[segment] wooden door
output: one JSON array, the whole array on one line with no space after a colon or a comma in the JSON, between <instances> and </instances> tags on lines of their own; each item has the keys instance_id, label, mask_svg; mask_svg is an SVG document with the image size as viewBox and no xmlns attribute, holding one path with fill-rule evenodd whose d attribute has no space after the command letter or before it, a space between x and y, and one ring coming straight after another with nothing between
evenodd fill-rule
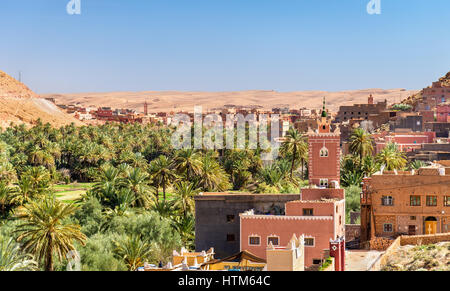
<instances>
[{"instance_id":1,"label":"wooden door","mask_svg":"<svg viewBox=\"0 0 450 291\"><path fill-rule=\"evenodd\" d=\"M429 235L432 234L436 234L437 230L437 221L426 221L425 224L425 234Z\"/></svg>"}]
</instances>

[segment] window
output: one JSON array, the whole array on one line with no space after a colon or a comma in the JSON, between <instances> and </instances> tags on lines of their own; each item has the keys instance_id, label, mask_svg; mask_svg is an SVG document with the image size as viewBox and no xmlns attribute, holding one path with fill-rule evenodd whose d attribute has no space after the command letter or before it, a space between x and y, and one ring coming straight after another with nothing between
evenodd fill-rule
<instances>
[{"instance_id":1,"label":"window","mask_svg":"<svg viewBox=\"0 0 450 291\"><path fill-rule=\"evenodd\" d=\"M383 227L383 231L386 232L393 232L393 225L388 223L389 224L384 224Z\"/></svg>"},{"instance_id":2,"label":"window","mask_svg":"<svg viewBox=\"0 0 450 291\"><path fill-rule=\"evenodd\" d=\"M394 200L392 196L383 196L382 199L382 205L385 206L393 206L394 204L393 202Z\"/></svg>"},{"instance_id":3,"label":"window","mask_svg":"<svg viewBox=\"0 0 450 291\"><path fill-rule=\"evenodd\" d=\"M227 234L227 242L234 242L235 240L235 235L233 234Z\"/></svg>"},{"instance_id":4,"label":"window","mask_svg":"<svg viewBox=\"0 0 450 291\"><path fill-rule=\"evenodd\" d=\"M260 237L258 236L250 236L249 239L249 245L258 246L260 245Z\"/></svg>"},{"instance_id":5,"label":"window","mask_svg":"<svg viewBox=\"0 0 450 291\"><path fill-rule=\"evenodd\" d=\"M450 207L450 196L444 196L444 206L449 207Z\"/></svg>"},{"instance_id":6,"label":"window","mask_svg":"<svg viewBox=\"0 0 450 291\"><path fill-rule=\"evenodd\" d=\"M227 215L227 222L230 223L234 222L235 218L235 215Z\"/></svg>"},{"instance_id":7,"label":"window","mask_svg":"<svg viewBox=\"0 0 450 291\"><path fill-rule=\"evenodd\" d=\"M437 196L427 196L426 199L426 205L429 206L437 206Z\"/></svg>"},{"instance_id":8,"label":"window","mask_svg":"<svg viewBox=\"0 0 450 291\"><path fill-rule=\"evenodd\" d=\"M306 238L304 239L305 245L306 246L314 246L314 238Z\"/></svg>"},{"instance_id":9,"label":"window","mask_svg":"<svg viewBox=\"0 0 450 291\"><path fill-rule=\"evenodd\" d=\"M416 216L410 216L410 220L415 221L417 219Z\"/></svg>"},{"instance_id":10,"label":"window","mask_svg":"<svg viewBox=\"0 0 450 291\"><path fill-rule=\"evenodd\" d=\"M303 216L313 216L313 209L303 209Z\"/></svg>"},{"instance_id":11,"label":"window","mask_svg":"<svg viewBox=\"0 0 450 291\"><path fill-rule=\"evenodd\" d=\"M327 157L329 156L329 152L327 148L325 147L323 147L320 151L320 157Z\"/></svg>"},{"instance_id":12,"label":"window","mask_svg":"<svg viewBox=\"0 0 450 291\"><path fill-rule=\"evenodd\" d=\"M322 264L322 260L318 259L313 259L313 265L318 265Z\"/></svg>"},{"instance_id":13,"label":"window","mask_svg":"<svg viewBox=\"0 0 450 291\"><path fill-rule=\"evenodd\" d=\"M410 206L421 206L421 197L419 196L410 196Z\"/></svg>"},{"instance_id":14,"label":"window","mask_svg":"<svg viewBox=\"0 0 450 291\"><path fill-rule=\"evenodd\" d=\"M323 187L328 187L328 179L320 179L320 186Z\"/></svg>"},{"instance_id":15,"label":"window","mask_svg":"<svg viewBox=\"0 0 450 291\"><path fill-rule=\"evenodd\" d=\"M267 243L269 246L271 242L273 246L278 246L279 244L279 237L275 236L269 236L267 240Z\"/></svg>"}]
</instances>

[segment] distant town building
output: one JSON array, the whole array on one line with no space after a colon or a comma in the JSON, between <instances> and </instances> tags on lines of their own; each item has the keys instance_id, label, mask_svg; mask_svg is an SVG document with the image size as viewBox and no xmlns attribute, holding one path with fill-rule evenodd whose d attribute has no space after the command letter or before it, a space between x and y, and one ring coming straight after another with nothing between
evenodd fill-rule
<instances>
[{"instance_id":1,"label":"distant town building","mask_svg":"<svg viewBox=\"0 0 450 291\"><path fill-rule=\"evenodd\" d=\"M418 132L424 131L424 120L423 116L417 113L399 113L395 118L394 117L390 123L390 130L393 131L405 130L405 129Z\"/></svg>"},{"instance_id":2,"label":"distant town building","mask_svg":"<svg viewBox=\"0 0 450 291\"><path fill-rule=\"evenodd\" d=\"M449 103L445 103L437 106L436 112L437 118L437 122L448 123L450 123L450 105Z\"/></svg>"},{"instance_id":3,"label":"distant town building","mask_svg":"<svg viewBox=\"0 0 450 291\"><path fill-rule=\"evenodd\" d=\"M418 107L418 109L422 109L429 110L435 108L440 104L445 103L450 100L450 86L446 86L440 81L438 81L433 83L431 87L428 87L423 89L421 106Z\"/></svg>"},{"instance_id":4,"label":"distant town building","mask_svg":"<svg viewBox=\"0 0 450 291\"><path fill-rule=\"evenodd\" d=\"M422 146L422 144L427 144L434 143L436 139L436 134L433 132L406 132L404 133L389 133L382 138L375 139L375 145L376 143L375 152L376 154L380 153L384 149L387 144L391 143L395 143L400 151L406 152L410 152L416 149L420 149Z\"/></svg>"},{"instance_id":5,"label":"distant town building","mask_svg":"<svg viewBox=\"0 0 450 291\"><path fill-rule=\"evenodd\" d=\"M335 119L335 122L339 123L347 121L352 119L356 119L369 120L369 116L375 114L379 114L387 109L387 101L379 102L376 104L374 104L373 97L371 94L368 99L368 104L355 104L351 106L341 106L337 115Z\"/></svg>"},{"instance_id":6,"label":"distant town building","mask_svg":"<svg viewBox=\"0 0 450 291\"><path fill-rule=\"evenodd\" d=\"M427 162L439 161L446 160L450 160L450 143L446 143L431 143L433 144L426 143L422 144L420 148L413 149L412 151L407 153L408 160L419 160Z\"/></svg>"}]
</instances>

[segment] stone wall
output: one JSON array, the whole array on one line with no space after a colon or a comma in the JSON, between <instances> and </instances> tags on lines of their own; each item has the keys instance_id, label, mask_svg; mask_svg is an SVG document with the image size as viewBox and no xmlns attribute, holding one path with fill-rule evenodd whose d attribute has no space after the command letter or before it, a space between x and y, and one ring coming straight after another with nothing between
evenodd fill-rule
<instances>
[{"instance_id":1,"label":"stone wall","mask_svg":"<svg viewBox=\"0 0 450 291\"><path fill-rule=\"evenodd\" d=\"M443 234L426 235L408 236L399 236L391 245L382 256L371 265L368 270L371 271L379 271L386 265L389 258L391 256L397 251L399 247L407 245L420 245L437 244L435 243L450 241L450 233L445 233Z\"/></svg>"},{"instance_id":2,"label":"stone wall","mask_svg":"<svg viewBox=\"0 0 450 291\"><path fill-rule=\"evenodd\" d=\"M380 271L387 262L387 261L389 257L390 256L397 251L397 250L401 245L401 237L398 237L389 247L382 256L379 257L368 269L368 271Z\"/></svg>"},{"instance_id":3,"label":"stone wall","mask_svg":"<svg viewBox=\"0 0 450 291\"><path fill-rule=\"evenodd\" d=\"M427 235L409 236L402 236L401 239L401 246L408 245L422 245L435 244L441 242L450 241L450 233L446 233L442 234Z\"/></svg>"},{"instance_id":4,"label":"stone wall","mask_svg":"<svg viewBox=\"0 0 450 291\"><path fill-rule=\"evenodd\" d=\"M351 224L349 225L345 225L345 237L347 242L350 241L352 241L356 239L359 239L361 235L361 225Z\"/></svg>"}]
</instances>

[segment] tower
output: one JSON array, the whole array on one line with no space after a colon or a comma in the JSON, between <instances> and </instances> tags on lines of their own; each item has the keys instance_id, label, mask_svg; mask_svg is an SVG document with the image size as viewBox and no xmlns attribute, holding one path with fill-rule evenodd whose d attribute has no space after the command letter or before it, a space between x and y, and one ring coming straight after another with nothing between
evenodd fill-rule
<instances>
[{"instance_id":1,"label":"tower","mask_svg":"<svg viewBox=\"0 0 450 291\"><path fill-rule=\"evenodd\" d=\"M144 115L147 116L148 114L148 106L147 101L145 101L144 106Z\"/></svg>"},{"instance_id":2,"label":"tower","mask_svg":"<svg viewBox=\"0 0 450 291\"><path fill-rule=\"evenodd\" d=\"M374 99L372 94L370 94L370 96L368 98L368 104L374 104Z\"/></svg>"},{"instance_id":3,"label":"tower","mask_svg":"<svg viewBox=\"0 0 450 291\"><path fill-rule=\"evenodd\" d=\"M340 132L337 128L333 133L331 130L331 122L328 118L328 114L326 108L326 101L324 98L322 113L319 121L318 122L318 127L315 131L311 130L308 132L309 154L309 181L310 185L315 185L319 187L327 187L338 184L339 186L340 176Z\"/></svg>"}]
</instances>

